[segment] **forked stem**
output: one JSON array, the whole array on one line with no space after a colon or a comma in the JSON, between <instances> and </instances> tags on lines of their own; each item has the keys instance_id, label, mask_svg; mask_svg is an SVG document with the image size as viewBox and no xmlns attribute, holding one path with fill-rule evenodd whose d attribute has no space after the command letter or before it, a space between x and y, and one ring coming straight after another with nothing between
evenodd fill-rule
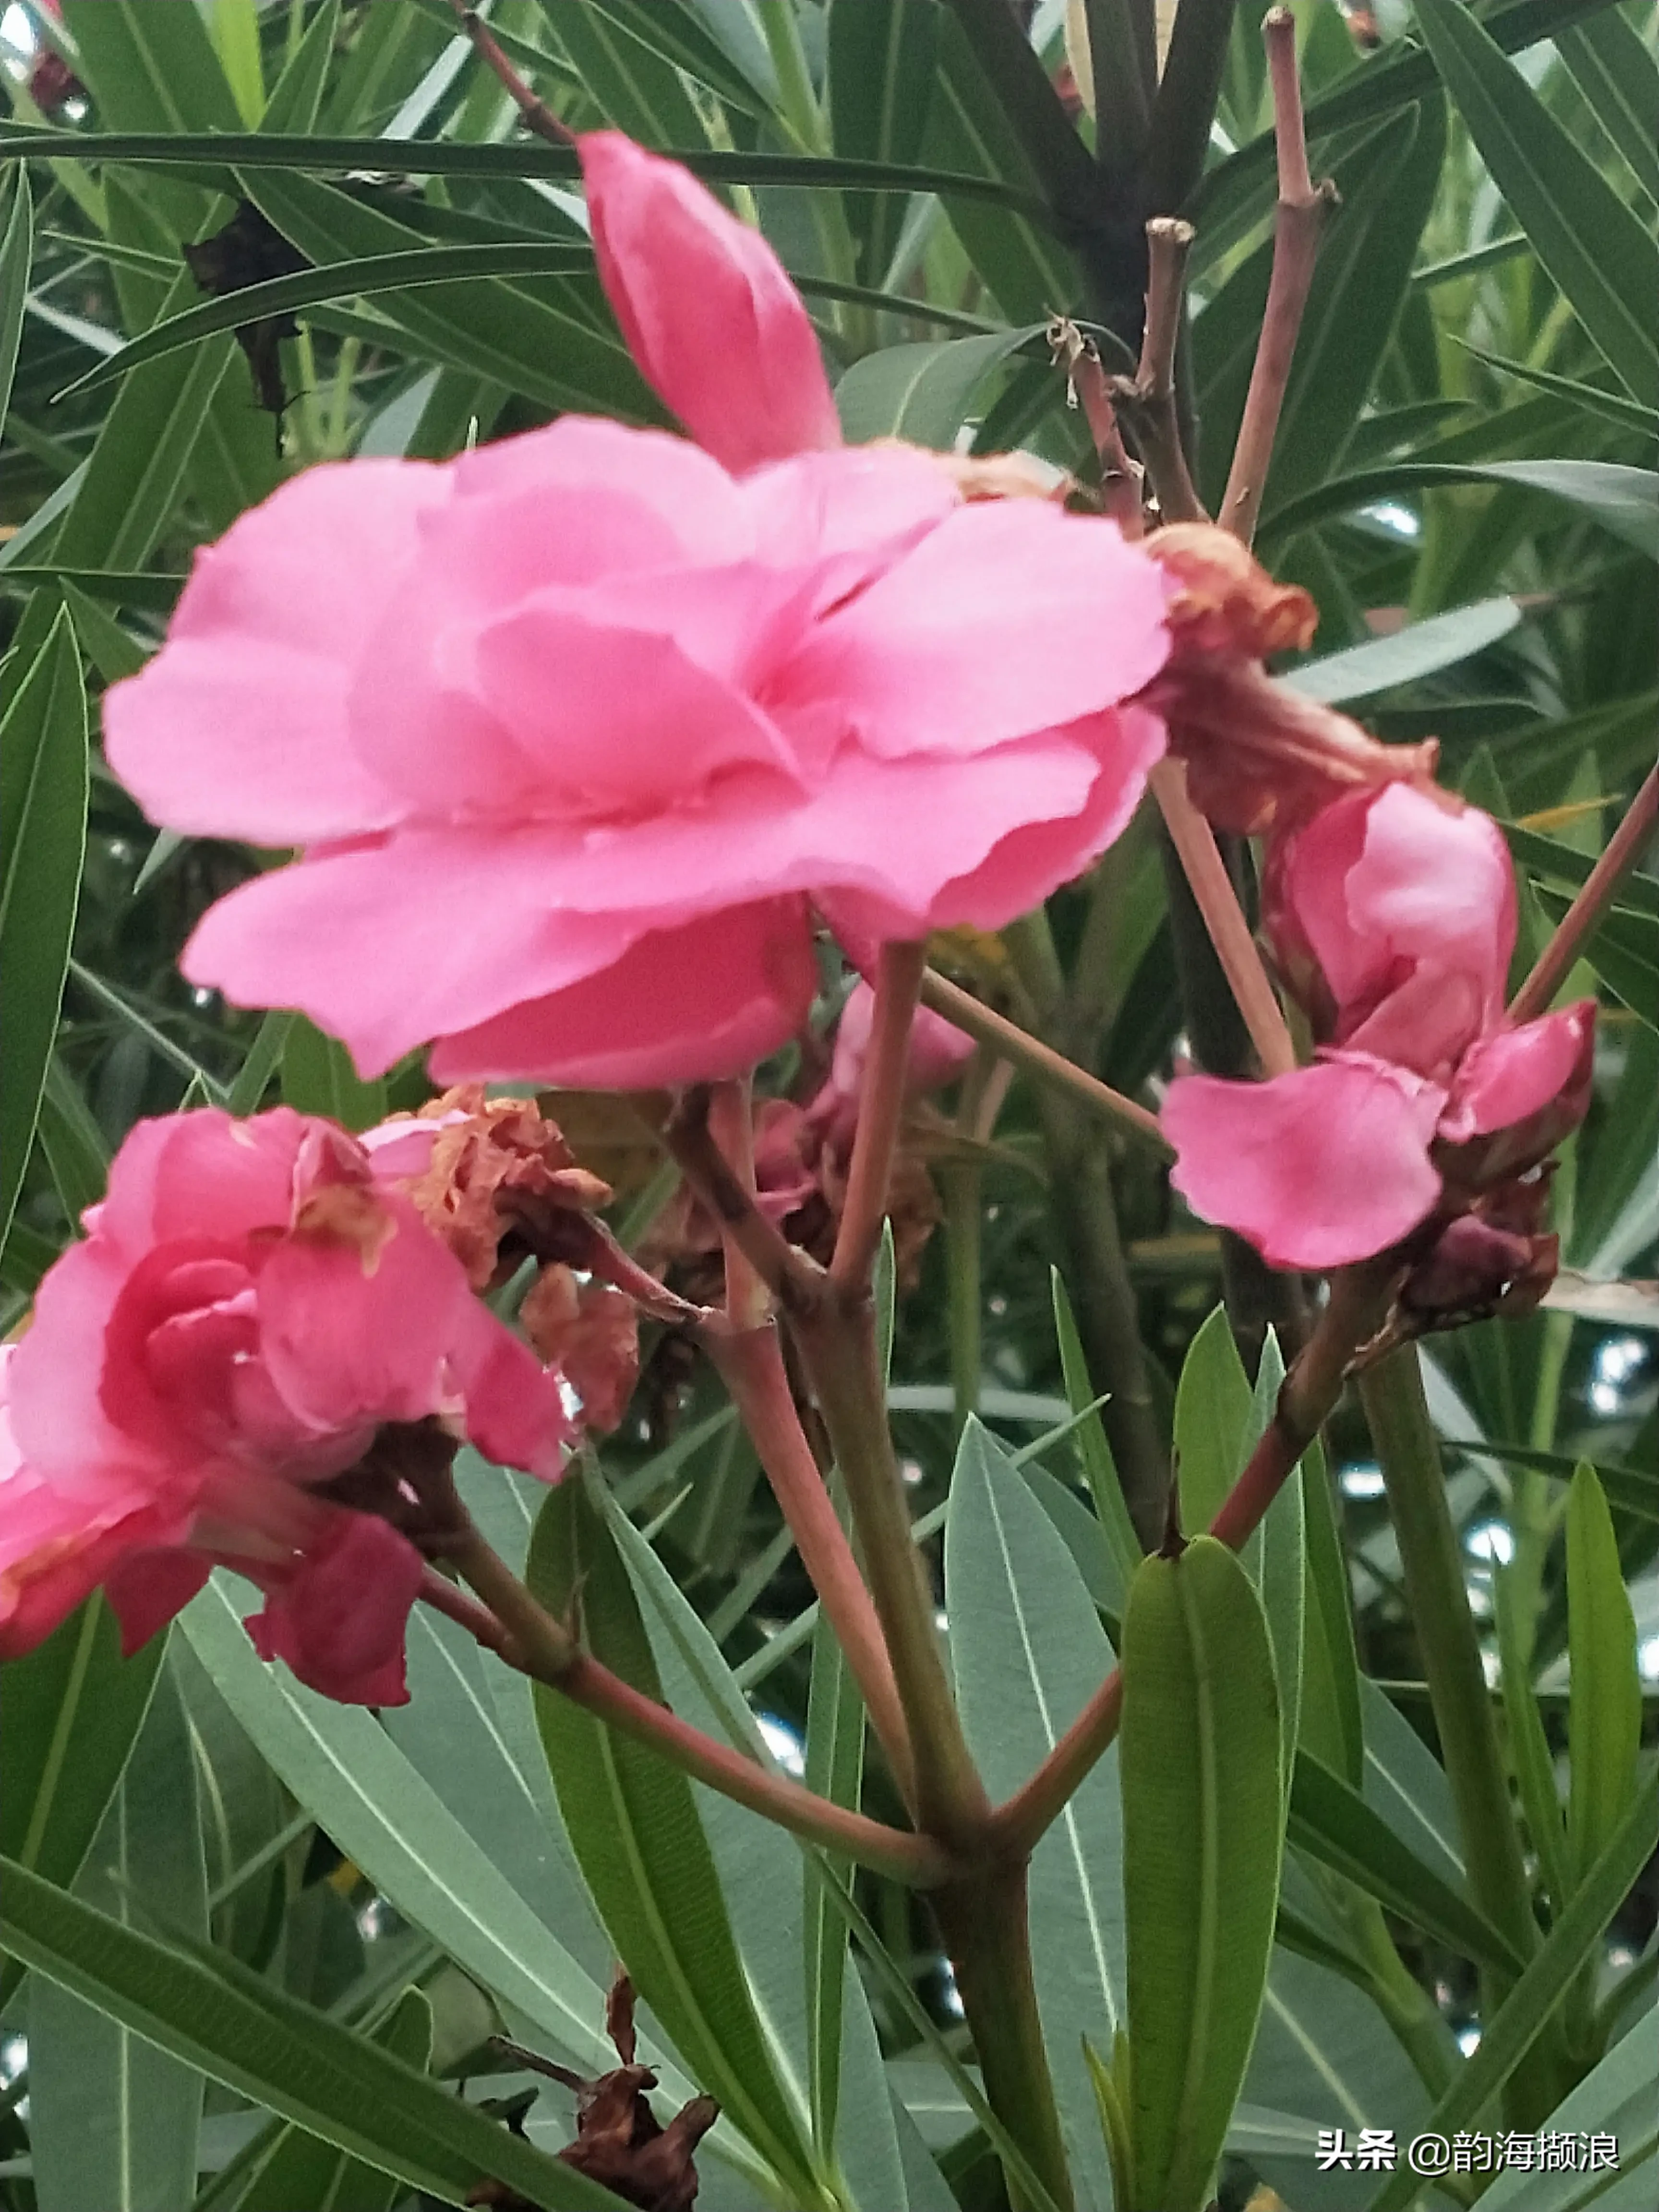
<instances>
[{"instance_id":1,"label":"forked stem","mask_svg":"<svg viewBox=\"0 0 1659 2212\"><path fill-rule=\"evenodd\" d=\"M1273 7L1261 25L1273 100L1279 185L1271 276L1260 340L1219 516L1221 526L1248 544L1254 537L1325 216L1336 200L1335 186L1327 179L1315 185L1309 172L1293 18L1287 8Z\"/></svg>"},{"instance_id":2,"label":"forked stem","mask_svg":"<svg viewBox=\"0 0 1659 2212\"><path fill-rule=\"evenodd\" d=\"M1194 235L1192 225L1176 218L1159 216L1146 223L1149 273L1142 349L1135 377L1111 380L1109 396L1128 421L1166 522L1208 520L1191 477L1181 431L1176 398L1176 357L1184 312L1184 271Z\"/></svg>"}]
</instances>

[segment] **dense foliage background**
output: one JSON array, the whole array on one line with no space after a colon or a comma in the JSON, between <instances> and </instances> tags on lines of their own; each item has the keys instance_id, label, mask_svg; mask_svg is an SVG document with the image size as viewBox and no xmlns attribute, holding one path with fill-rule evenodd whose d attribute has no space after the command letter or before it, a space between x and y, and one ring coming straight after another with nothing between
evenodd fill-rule
<instances>
[{"instance_id":1,"label":"dense foliage background","mask_svg":"<svg viewBox=\"0 0 1659 2212\"><path fill-rule=\"evenodd\" d=\"M568 408L658 420L598 291L571 162L520 120L441 0L70 0L3 17L11 125L0 138L0 634L9 646L0 961L7 979L0 1323L18 1322L139 1115L204 1099L243 1110L279 1096L358 1127L428 1095L419 1065L357 1081L341 1049L297 1018L241 1014L181 982L173 965L195 917L262 857L153 832L102 767L95 742L101 688L138 668L162 631L191 552L292 471L327 457L446 456ZM1308 584L1322 610L1316 659L1297 679L1390 738L1437 733L1449 781L1508 826L1523 882L1522 957L1536 951L1647 767L1659 708L1659 67L1651 5L1522 0L1345 12L1317 0L1297 12L1316 170L1335 178L1343 204L1327 233L1268 485L1257 550L1274 572ZM128 1954L80 1952L69 1921L31 1928L62 1979L0 1965L0 2202L9 2212L392 2207L404 2186L329 2146L416 2142L395 2084L366 2070L349 2026L447 2080L510 2096L532 2084L483 2048L503 2019L512 2033L602 2064L608 1935L565 1844L522 1710L445 1624L417 1621L412 1705L385 1717L325 1705L261 1667L210 1591L166 1644L124 1665L95 1607L3 1676L1 1845L143 1939ZM848 435L995 452L1022 446L1086 477L1094 465L1046 327L1056 313L1094 334L1109 367L1139 333L1139 216L1187 212L1195 223L1187 393L1200 480L1218 497L1265 299L1273 178L1258 29L1250 10L1183 0L1223 63L1213 125L1182 30L1154 111L1125 44L1152 10L1091 0L1095 77L1109 122L1097 159L1065 9L1000 0L501 0L485 12L512 64L572 127L606 122L674 149L759 219L818 317ZM1163 1171L1048 1107L1024 1079L989 1128L973 1102L921 1139L933 1160L946 1223L900 1300L893 1399L924 1529L936 1532L963 1413L973 1407L1022 1459L1032 1518L962 1542L959 1668L980 1665L1006 1685L978 1749L1018 1780L1050 1708L1073 1699L1122 1601L1110 1492L1116 1401L1074 1419L1115 1358L1100 1281L1121 1237L1159 1424L1181 1448L1184 1486L1249 1425L1249 1386L1224 1319L1218 1242L1172 1200ZM1566 1743L1566 1603L1560 1515L1575 1461L1595 1462L1612 1507L1651 1719L1659 1680L1654 1252L1659 1241L1659 884L1635 875L1587 951L1605 1006L1596 1106L1555 1182L1566 1271L1546 1311L1437 1339L1427 1361L1475 1600L1530 1808ZM1271 2180L1297 2212L1367 2201L1352 2174L1316 2175L1316 2129L1385 2125L1405 2136L1430 2094L1389 2023L1402 2001L1329 1913L1333 1877L1386 1906L1405 1958L1467 2051L1480 2026L1445 1792L1379 1481L1357 1419L1332 1437L1340 1555L1358 1668L1334 1675L1363 1717L1370 1827L1350 1808L1291 1825L1294 1866L1228 2190ZM647 1883L678 1943L698 1911L726 1914L755 1985L811 2017L810 2105L837 2143L847 2202L869 2211L997 2203L1000 2189L927 1919L900 1889L861 1876L845 1909L883 2056L841 2038L846 1929L783 1841L702 1798L723 1887L657 1845ZM846 1727L810 1595L747 1444L683 1346L656 1346L635 1419L604 1455L646 1589L653 1552L706 1626L697 1640L665 1592L665 1681L696 1710L735 1685L785 1762L845 1790ZM1043 1030L1118 1088L1152 1098L1185 1040L1216 1065L1220 1014L1178 971L1158 839L1143 822L1033 935L939 948L980 994ZM1589 1948L1603 2043L1655 1995L1653 1869L1604 1905ZM574 1142L617 1187L625 1237L661 1201L650 1153L600 1101L555 1107ZM770 2161L732 2130L704 2154L701 2204L798 2202ZM1115 1878L1109 1817L1074 1836L1061 1949ZM523 1552L527 1508L505 1479L475 1480L498 1543ZM1638 2134L1648 2162L1599 2201L1651 2204L1658 2130ZM530 2122L538 2142L565 2138L568 2100L545 2088ZM1261 1341L1249 1285L1231 1285L1247 1351ZM719 2045L719 1977L693 1992Z\"/></svg>"}]
</instances>

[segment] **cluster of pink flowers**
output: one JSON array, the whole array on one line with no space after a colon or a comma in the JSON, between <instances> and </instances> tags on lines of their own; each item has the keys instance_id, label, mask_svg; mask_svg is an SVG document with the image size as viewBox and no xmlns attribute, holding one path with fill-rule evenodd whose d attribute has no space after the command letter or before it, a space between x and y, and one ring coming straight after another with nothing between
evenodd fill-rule
<instances>
[{"instance_id":1,"label":"cluster of pink flowers","mask_svg":"<svg viewBox=\"0 0 1659 2212\"><path fill-rule=\"evenodd\" d=\"M1308 1013L1319 1048L1314 1064L1263 1084L1237 1084L1193 1074L1171 1085L1163 1121L1181 1156L1173 1179L1199 1214L1238 1231L1277 1267L1326 1269L1386 1251L1425 1224L1449 1223L1537 1167L1583 1118L1589 1099L1595 1003L1588 1000L1516 1026L1504 1015L1507 974L1517 930L1513 870L1502 833L1492 818L1443 793L1401 782L1342 797L1270 844L1263 920L1288 987Z\"/></svg>"},{"instance_id":2,"label":"cluster of pink flowers","mask_svg":"<svg viewBox=\"0 0 1659 2212\"><path fill-rule=\"evenodd\" d=\"M1170 532L1162 550L1042 497L989 497L975 466L896 444L846 449L810 319L771 250L679 169L605 131L580 142L599 273L636 362L692 438L574 416L440 465L374 459L306 471L199 556L161 653L104 703L108 758L155 821L299 854L212 908L184 954L184 973L242 1005L299 1006L347 1043L365 1076L428 1042L438 1082L525 1079L623 1090L741 1073L802 1030L818 984L814 932L824 922L856 952L957 925L998 929L1089 866L1127 823L1167 744L1193 743L1194 790L1224 823L1273 831L1268 930L1322 1044L1316 1066L1261 1086L1178 1081L1166 1113L1187 1198L1284 1265L1328 1267L1373 1252L1511 1188L1583 1110L1590 1010L1510 1029L1501 1012L1515 894L1496 827L1418 786L1425 762L1276 705L1261 658L1304 634L1311 611L1214 533ZM546 1124L481 1099L356 1139L295 1115L185 1114L134 1131L80 1243L51 1271L6 1377L10 1423L0 1465L0 1652L27 1649L101 1583L132 1645L167 1621L222 1561L265 1590L254 1641L328 1695L384 1703L403 1695L403 1623L428 1570L405 1527L399 1448L431 1431L551 1479L569 1431L562 1379L479 1299L506 1264L497 1195L548 1214L594 1201ZM763 1202L778 1215L845 1164L871 1001L862 988L846 1011L829 1080L763 1158ZM567 1268L541 1284L540 1349L589 1363L592 1413L619 1413L633 1318ZM968 1042L926 1016L912 1044L917 1091L957 1071Z\"/></svg>"},{"instance_id":3,"label":"cluster of pink flowers","mask_svg":"<svg viewBox=\"0 0 1659 2212\"><path fill-rule=\"evenodd\" d=\"M422 1577L419 1553L392 1517L333 1501L329 1486L362 1465L384 1435L435 1419L496 1460L551 1480L570 1429L559 1379L472 1294L463 1266L395 1182L377 1176L370 1152L331 1124L280 1109L244 1121L210 1109L139 1123L113 1164L107 1197L85 1216L86 1236L46 1276L27 1334L9 1352L0 1457L0 1656L29 1649L101 1583L133 1650L200 1589L215 1562L235 1567L265 1589L265 1609L250 1624L257 1645L331 1697L384 1704L402 1698L404 1625Z\"/></svg>"}]
</instances>

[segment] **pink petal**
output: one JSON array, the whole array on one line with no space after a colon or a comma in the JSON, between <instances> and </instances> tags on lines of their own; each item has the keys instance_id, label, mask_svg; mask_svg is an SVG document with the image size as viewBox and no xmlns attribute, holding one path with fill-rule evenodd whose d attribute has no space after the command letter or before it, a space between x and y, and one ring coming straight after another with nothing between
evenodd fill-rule
<instances>
[{"instance_id":1,"label":"pink petal","mask_svg":"<svg viewBox=\"0 0 1659 2212\"><path fill-rule=\"evenodd\" d=\"M314 468L291 480L198 557L162 651L139 675L111 689L103 703L106 748L111 764L151 817L184 833L243 838L272 847L375 828L398 819L404 805L351 749L346 704L356 666L416 552L416 518L447 494L446 473L418 464L372 459Z\"/></svg>"},{"instance_id":2,"label":"pink petal","mask_svg":"<svg viewBox=\"0 0 1659 2212\"><path fill-rule=\"evenodd\" d=\"M719 772L758 767L793 784L793 763L775 727L742 694L688 657L677 642L649 628L649 599L635 587L645 621L599 623L568 606L532 599L494 624L476 642L479 685L487 704L540 772L544 807L608 814L698 798Z\"/></svg>"},{"instance_id":3,"label":"pink petal","mask_svg":"<svg viewBox=\"0 0 1659 2212\"><path fill-rule=\"evenodd\" d=\"M526 1078L576 1087L634 1089L719 1078L744 1072L786 1042L803 1023L818 981L804 901L785 898L725 911L639 939L613 965L561 992L518 1006L486 1023L441 1038L431 1056L433 1080L445 1085L474 1079Z\"/></svg>"},{"instance_id":4,"label":"pink petal","mask_svg":"<svg viewBox=\"0 0 1659 2212\"><path fill-rule=\"evenodd\" d=\"M906 1090L913 1097L946 1085L959 1075L976 1049L975 1040L927 1006L919 1006L913 1018L907 1062ZM869 982L860 978L845 1002L837 1026L830 1081L832 1091L855 1104L860 1095L873 1018L875 994Z\"/></svg>"},{"instance_id":5,"label":"pink petal","mask_svg":"<svg viewBox=\"0 0 1659 2212\"><path fill-rule=\"evenodd\" d=\"M1334 1057L1256 1085L1190 1075L1171 1084L1163 1110L1163 1127L1180 1155L1170 1181L1200 1217L1237 1231L1274 1267L1326 1269L1370 1256L1397 1242L1431 1211L1442 1186L1427 1150L1445 1091L1382 1064Z\"/></svg>"},{"instance_id":6,"label":"pink petal","mask_svg":"<svg viewBox=\"0 0 1659 2212\"><path fill-rule=\"evenodd\" d=\"M121 1432L106 1416L100 1397L106 1330L127 1273L127 1264L103 1239L73 1245L47 1272L38 1289L32 1325L14 1353L9 1380L11 1425L22 1457L59 1487L102 1499L118 1510L135 1510L148 1499L155 1474L154 1452Z\"/></svg>"},{"instance_id":7,"label":"pink petal","mask_svg":"<svg viewBox=\"0 0 1659 2212\"><path fill-rule=\"evenodd\" d=\"M729 468L740 471L797 451L840 444L840 426L817 341L805 308L773 251L758 233L735 221L680 165L651 155L617 132L586 133L579 143L599 275L632 355L646 379L702 446Z\"/></svg>"},{"instance_id":8,"label":"pink petal","mask_svg":"<svg viewBox=\"0 0 1659 2212\"><path fill-rule=\"evenodd\" d=\"M137 1550L115 1565L105 1578L106 1593L120 1624L123 1654L130 1657L177 1615L206 1583L211 1570L210 1560L187 1549L169 1547Z\"/></svg>"},{"instance_id":9,"label":"pink petal","mask_svg":"<svg viewBox=\"0 0 1659 2212\"><path fill-rule=\"evenodd\" d=\"M544 1368L529 1346L508 1329L476 1297L459 1316L448 1351L448 1372L464 1402L462 1419L468 1437L489 1460L551 1481L563 1471L563 1446L574 1433L564 1404L561 1376L556 1368Z\"/></svg>"},{"instance_id":10,"label":"pink petal","mask_svg":"<svg viewBox=\"0 0 1659 2212\"><path fill-rule=\"evenodd\" d=\"M125 1139L112 1166L108 1190L99 1212L97 1232L133 1256L161 1242L204 1234L220 1239L286 1224L291 1210L295 1168L307 1127L305 1118L286 1107L242 1120L218 1109L205 1108L138 1122Z\"/></svg>"},{"instance_id":11,"label":"pink petal","mask_svg":"<svg viewBox=\"0 0 1659 2212\"><path fill-rule=\"evenodd\" d=\"M1454 1139L1494 1132L1520 1122L1558 1098L1584 1068L1595 1014L1595 1001L1585 1000L1518 1026L1497 1030L1478 1041L1462 1059L1442 1125L1443 1133Z\"/></svg>"},{"instance_id":12,"label":"pink petal","mask_svg":"<svg viewBox=\"0 0 1659 2212\"><path fill-rule=\"evenodd\" d=\"M268 1592L264 1610L246 1623L261 1658L283 1660L301 1682L338 1702L390 1706L408 1702L404 1650L407 1620L422 1581L422 1561L413 1546L383 1522L363 1514L342 1512L332 1520L326 1539L307 1553L291 1578Z\"/></svg>"},{"instance_id":13,"label":"pink petal","mask_svg":"<svg viewBox=\"0 0 1659 2212\"><path fill-rule=\"evenodd\" d=\"M319 1432L367 1432L383 1421L418 1422L446 1404L446 1356L469 1319L473 1297L459 1263L404 1200L381 1194L368 1201L373 1215L346 1217L337 1230L327 1214L276 1245L258 1278L258 1299L263 1354L273 1383L297 1417Z\"/></svg>"},{"instance_id":14,"label":"pink petal","mask_svg":"<svg viewBox=\"0 0 1659 2212\"><path fill-rule=\"evenodd\" d=\"M755 527L757 554L763 560L786 566L821 564L816 609L822 612L884 568L962 503L956 485L936 457L921 448L902 446L868 446L797 454L745 477L740 489Z\"/></svg>"},{"instance_id":15,"label":"pink petal","mask_svg":"<svg viewBox=\"0 0 1659 2212\"><path fill-rule=\"evenodd\" d=\"M869 751L884 759L928 753L963 756L1097 714L1134 695L1160 670L1168 651L1163 572L1103 519L1068 515L1043 501L1010 499L957 507L909 552L817 627L772 685L768 699L781 714L831 705Z\"/></svg>"}]
</instances>

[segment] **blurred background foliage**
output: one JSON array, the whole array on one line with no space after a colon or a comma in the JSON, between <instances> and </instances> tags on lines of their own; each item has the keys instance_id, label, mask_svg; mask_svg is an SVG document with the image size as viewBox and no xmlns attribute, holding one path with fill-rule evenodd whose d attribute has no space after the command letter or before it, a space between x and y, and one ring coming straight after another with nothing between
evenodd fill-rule
<instances>
[{"instance_id":1,"label":"blurred background foliage","mask_svg":"<svg viewBox=\"0 0 1659 2212\"><path fill-rule=\"evenodd\" d=\"M6 770L7 1201L0 1319L15 1324L124 1134L143 1115L211 1100L243 1111L278 1097L359 1126L429 1095L422 1067L358 1082L343 1054L297 1018L260 1018L185 986L175 961L207 903L269 857L157 836L102 767L96 702L162 635L192 552L297 467L349 455L445 457L572 409L658 420L599 293L572 161L527 136L444 0L66 0L0 15L9 124L0 141L0 682L18 742ZM1651 758L1659 704L1659 66L1652 4L1553 0L1297 6L1316 174L1338 180L1263 510L1258 550L1276 573L1306 583L1322 616L1315 653L1296 678L1389 738L1439 736L1447 778L1509 827L1522 880L1522 962L1536 951ZM1089 331L1109 367L1139 337L1141 219L1162 210L1191 216L1194 246L1184 398L1212 506L1224 478L1267 285L1273 188L1266 77L1250 9L1186 0L1154 105L1134 46L1153 12L1008 0L501 0L483 12L500 47L573 128L611 124L690 159L740 214L759 221L807 297L854 439L891 434L981 453L1021 447L1088 481L1095 464L1046 336L1062 313ZM604 1987L612 1940L598 1926L555 1820L525 1716L428 1623L414 1653L415 1702L382 1727L274 1686L216 1613L118 1668L106 1622L77 1616L49 1647L5 1670L7 1851L154 1941L206 1942L252 1984L367 2027L449 2080L478 2076L498 2018L584 2064L605 2062L553 2023ZM1047 1108L1025 1080L913 1132L940 1192L943 1221L898 1304L893 1401L919 1517L936 1532L964 1413L1012 1449L1109 1630L1122 1576L1108 1513L1112 1405L1102 1241L1121 1242L1163 1449L1239 1419L1215 1236L1183 1213L1156 1164ZM1567 1271L1548 1310L1520 1322L1477 1322L1431 1348L1428 1373L1475 1604L1507 1659L1512 1729L1537 1727L1547 1772L1565 1747L1565 1474L1587 1456L1602 1470L1650 1700L1659 1680L1659 886L1637 876L1586 951L1605 1006L1596 1103L1554 1186ZM203 2075L45 1978L0 1979L0 2202L11 2212L402 2203L402 2186L282 2120L264 2121L258 2069ZM752 1453L684 1346L656 1345L604 1478L702 1618L775 1751L823 1761L830 1661ZM1215 1012L1177 966L1182 918L1139 822L1090 879L1052 901L1047 928L939 947L975 991L1042 1029L1119 1088L1152 1100ZM1232 2191L1270 2179L1297 2210L1359 2203L1310 2167L1314 2127L1356 2115L1403 2129L1428 2094L1364 1976L1335 1972L1291 1913L1236 2137ZM993 2205L1000 2182L963 2100L952 1993L924 1918L900 1890L860 1877L856 1953L900 2115L861 2174L843 2147L848 2203ZM1459 1879L1370 1448L1356 1418L1330 1439L1341 1567L1385 1815L1443 1876ZM663 1195L616 1109L567 1101L562 1117L635 1233ZM1652 1869L1610 1909L1600 2001L1631 2018L1654 1996ZM1475 1977L1432 1913L1389 1897L1406 1961L1467 2048ZM743 1900L742 1838L715 1839L750 1975L799 1944L798 1881ZM705 2156L707 2205L794 2201L751 2142ZM516 1487L494 1488L502 1542L526 1541ZM1063 1266L1078 1321L1069 1358L1051 1271ZM548 2092L532 2133L562 2140L561 2092Z\"/></svg>"}]
</instances>

